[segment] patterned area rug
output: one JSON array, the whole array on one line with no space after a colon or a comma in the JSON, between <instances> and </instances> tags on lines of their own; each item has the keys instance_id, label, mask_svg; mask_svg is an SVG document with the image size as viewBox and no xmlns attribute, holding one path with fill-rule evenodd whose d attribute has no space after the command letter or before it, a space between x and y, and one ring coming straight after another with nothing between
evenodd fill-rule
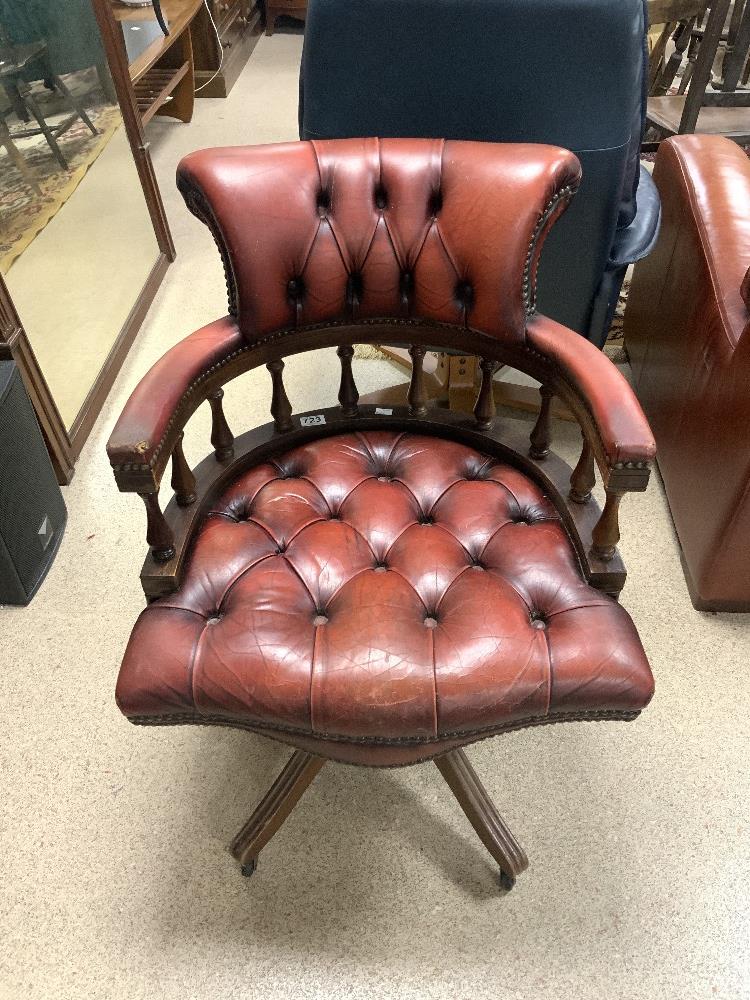
<instances>
[{"instance_id":1,"label":"patterned area rug","mask_svg":"<svg viewBox=\"0 0 750 1000\"><path fill-rule=\"evenodd\" d=\"M79 118L58 141L69 166L69 172L61 169L43 136L15 140L16 145L31 169L42 192L41 197L29 187L4 150L0 151L0 272L6 275L13 263L64 205L76 189L91 165L102 152L122 122L118 106L106 103L94 70L68 76L65 81L85 109L98 131L95 136ZM56 92L50 92L40 83L35 83L34 94L51 125L57 124L72 112ZM24 126L10 113L6 119L12 133Z\"/></svg>"}]
</instances>

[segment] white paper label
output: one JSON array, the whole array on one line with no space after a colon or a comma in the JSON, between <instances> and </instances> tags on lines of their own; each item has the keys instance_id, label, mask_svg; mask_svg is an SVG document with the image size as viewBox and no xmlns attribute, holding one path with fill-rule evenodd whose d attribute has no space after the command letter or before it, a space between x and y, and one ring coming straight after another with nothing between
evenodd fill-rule
<instances>
[{"instance_id":1,"label":"white paper label","mask_svg":"<svg viewBox=\"0 0 750 1000\"><path fill-rule=\"evenodd\" d=\"M392 415L394 409L390 408L385 408L375 407L375 415Z\"/></svg>"},{"instance_id":2,"label":"white paper label","mask_svg":"<svg viewBox=\"0 0 750 1000\"><path fill-rule=\"evenodd\" d=\"M304 416L300 418L300 422L301 426L309 426L325 424L326 422L324 414L318 414L316 415Z\"/></svg>"}]
</instances>

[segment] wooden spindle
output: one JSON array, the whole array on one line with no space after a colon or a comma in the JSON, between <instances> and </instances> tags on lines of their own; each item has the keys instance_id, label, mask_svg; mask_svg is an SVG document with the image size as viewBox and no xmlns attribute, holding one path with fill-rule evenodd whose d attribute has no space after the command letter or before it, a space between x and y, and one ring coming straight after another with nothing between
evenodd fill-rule
<instances>
[{"instance_id":1,"label":"wooden spindle","mask_svg":"<svg viewBox=\"0 0 750 1000\"><path fill-rule=\"evenodd\" d=\"M593 450L584 435L581 454L577 464L570 477L570 497L574 502L582 504L590 501L592 490L595 484L595 471Z\"/></svg>"},{"instance_id":2,"label":"wooden spindle","mask_svg":"<svg viewBox=\"0 0 750 1000\"><path fill-rule=\"evenodd\" d=\"M354 417L358 415L358 405L359 394L352 374L352 360L354 353L353 346L338 346L337 353L341 363L341 378L338 398L343 416Z\"/></svg>"},{"instance_id":3,"label":"wooden spindle","mask_svg":"<svg viewBox=\"0 0 750 1000\"><path fill-rule=\"evenodd\" d=\"M293 428L292 415L292 408L286 393L283 382L283 370L285 366L282 359L269 362L266 366L272 377L272 392L271 411L276 431L280 433L288 432Z\"/></svg>"},{"instance_id":4,"label":"wooden spindle","mask_svg":"<svg viewBox=\"0 0 750 1000\"><path fill-rule=\"evenodd\" d=\"M408 350L412 360L412 372L408 393L409 411L411 417L424 417L427 412L427 404L423 366L426 347L418 345L412 345Z\"/></svg>"},{"instance_id":5,"label":"wooden spindle","mask_svg":"<svg viewBox=\"0 0 750 1000\"><path fill-rule=\"evenodd\" d=\"M605 561L610 560L614 555L620 536L618 515L620 502L624 493L606 490L606 500L603 512L592 533L593 549L594 554Z\"/></svg>"},{"instance_id":6,"label":"wooden spindle","mask_svg":"<svg viewBox=\"0 0 750 1000\"><path fill-rule=\"evenodd\" d=\"M184 434L180 433L172 453L172 472L171 485L175 493L175 497L179 506L188 506L195 502L196 498L195 488L196 484L195 478L184 456L183 445Z\"/></svg>"},{"instance_id":7,"label":"wooden spindle","mask_svg":"<svg viewBox=\"0 0 750 1000\"><path fill-rule=\"evenodd\" d=\"M499 362L484 358L480 360L481 378L481 386L474 409L474 413L478 427L482 429L487 429L492 425L496 411L493 390L493 377L499 367Z\"/></svg>"},{"instance_id":8,"label":"wooden spindle","mask_svg":"<svg viewBox=\"0 0 750 1000\"><path fill-rule=\"evenodd\" d=\"M215 451L215 455L218 461L226 461L234 456L234 437L225 419L222 401L224 393L220 387L212 394L208 398L212 413L212 430L210 439Z\"/></svg>"},{"instance_id":9,"label":"wooden spindle","mask_svg":"<svg viewBox=\"0 0 750 1000\"><path fill-rule=\"evenodd\" d=\"M159 505L157 493L139 493L146 507L147 515L147 542L151 546L153 557L160 562L165 562L172 558L175 553L173 533L168 525Z\"/></svg>"},{"instance_id":10,"label":"wooden spindle","mask_svg":"<svg viewBox=\"0 0 750 1000\"><path fill-rule=\"evenodd\" d=\"M551 438L551 405L554 394L551 389L543 385L539 389L541 400L541 405L539 415L535 425L530 435L530 448L529 453L531 457L538 460L544 458L548 455Z\"/></svg>"}]
</instances>

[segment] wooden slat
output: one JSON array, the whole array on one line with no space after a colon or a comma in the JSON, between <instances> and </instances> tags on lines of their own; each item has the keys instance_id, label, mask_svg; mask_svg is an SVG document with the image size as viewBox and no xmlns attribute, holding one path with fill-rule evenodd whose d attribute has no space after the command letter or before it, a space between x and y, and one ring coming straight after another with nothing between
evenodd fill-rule
<instances>
[{"instance_id":1,"label":"wooden slat","mask_svg":"<svg viewBox=\"0 0 750 1000\"><path fill-rule=\"evenodd\" d=\"M719 134L727 136L737 141L750 141L750 110L742 108L705 107L701 109L695 131L702 134ZM649 121L673 134L678 133L686 97L678 96L648 98L648 111L647 116Z\"/></svg>"},{"instance_id":2,"label":"wooden slat","mask_svg":"<svg viewBox=\"0 0 750 1000\"><path fill-rule=\"evenodd\" d=\"M137 102L144 126L153 117L160 107L164 105L172 92L189 70L189 62L184 62L177 70L152 69L135 84L134 89Z\"/></svg>"}]
</instances>

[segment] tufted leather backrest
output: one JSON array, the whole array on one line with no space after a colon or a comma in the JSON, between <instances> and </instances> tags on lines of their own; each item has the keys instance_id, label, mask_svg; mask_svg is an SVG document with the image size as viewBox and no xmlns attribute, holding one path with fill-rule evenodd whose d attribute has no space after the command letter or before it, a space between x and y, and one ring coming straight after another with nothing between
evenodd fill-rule
<instances>
[{"instance_id":1,"label":"tufted leather backrest","mask_svg":"<svg viewBox=\"0 0 750 1000\"><path fill-rule=\"evenodd\" d=\"M524 341L526 318L533 311L537 260L548 229L565 208L580 179L580 167L574 154L554 146L404 139L349 139L210 149L189 154L178 166L178 185L191 211L211 228L225 263L231 311L247 341L254 342L280 330L385 319L421 320L467 326L507 342Z\"/></svg>"}]
</instances>

